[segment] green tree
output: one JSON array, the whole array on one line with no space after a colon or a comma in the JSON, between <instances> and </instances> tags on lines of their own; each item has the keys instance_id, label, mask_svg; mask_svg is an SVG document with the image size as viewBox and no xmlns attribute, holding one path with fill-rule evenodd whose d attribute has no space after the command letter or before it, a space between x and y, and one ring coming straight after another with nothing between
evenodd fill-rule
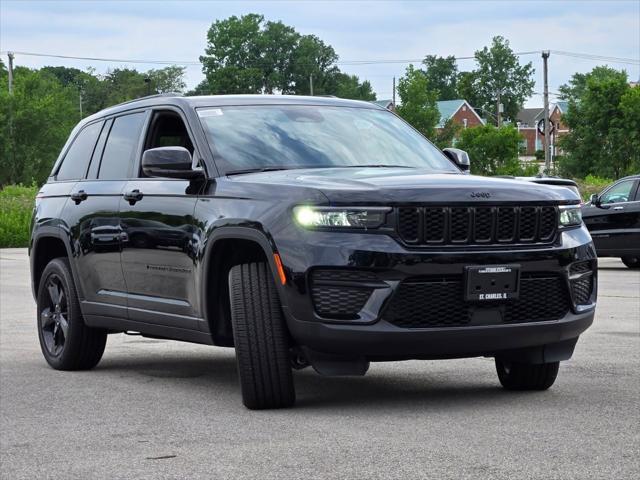
<instances>
[{"instance_id":1,"label":"green tree","mask_svg":"<svg viewBox=\"0 0 640 480\"><path fill-rule=\"evenodd\" d=\"M441 149L442 149L454 146L454 142L459 136L462 130L462 126L458 123L452 118L450 118L444 123L443 128L438 131L437 132L434 139L434 143Z\"/></svg>"},{"instance_id":2,"label":"green tree","mask_svg":"<svg viewBox=\"0 0 640 480\"><path fill-rule=\"evenodd\" d=\"M478 110L478 112L483 118L487 116L482 111L482 100L475 89L477 73L473 71L466 71L458 73L457 84L457 90L459 98L465 100L473 107ZM495 111L495 106L494 106L491 111Z\"/></svg>"},{"instance_id":3,"label":"green tree","mask_svg":"<svg viewBox=\"0 0 640 480\"><path fill-rule=\"evenodd\" d=\"M493 37L491 47L486 47L475 52L475 57L478 67L473 73L471 88L475 94L474 103L470 103L475 107L480 107L489 111L495 111L498 93L500 92L500 101L504 106L504 117L508 120L515 119L525 100L531 96L535 82L532 78L534 70L531 62L521 66L518 58L510 47L509 41L500 36Z\"/></svg>"},{"instance_id":4,"label":"green tree","mask_svg":"<svg viewBox=\"0 0 640 480\"><path fill-rule=\"evenodd\" d=\"M143 75L150 80L150 85L152 93L156 94L167 93L181 93L186 89L186 84L184 79L185 71L185 67L173 65L160 69L151 69Z\"/></svg>"},{"instance_id":5,"label":"green tree","mask_svg":"<svg viewBox=\"0 0 640 480\"><path fill-rule=\"evenodd\" d=\"M105 90L105 101L106 105L112 105L120 103L147 95L148 87L145 81L145 76L135 69L127 68L117 68L107 72L103 79Z\"/></svg>"},{"instance_id":6,"label":"green tree","mask_svg":"<svg viewBox=\"0 0 640 480\"><path fill-rule=\"evenodd\" d=\"M17 67L14 72L14 89L11 96L8 91L5 72L1 71L0 100L0 174L0 185L19 183L29 184L33 182L42 183L48 175L54 162L74 125L78 120L78 113L75 98L70 89L62 85L56 76L48 72L42 72L21 67Z\"/></svg>"},{"instance_id":7,"label":"green tree","mask_svg":"<svg viewBox=\"0 0 640 480\"><path fill-rule=\"evenodd\" d=\"M492 125L484 125L462 130L459 140L455 146L468 152L471 162L471 170L473 174L488 175L521 175L527 173L520 165L518 158L518 148L522 137L514 126L505 126L498 128Z\"/></svg>"},{"instance_id":8,"label":"green tree","mask_svg":"<svg viewBox=\"0 0 640 480\"><path fill-rule=\"evenodd\" d=\"M281 92L283 93L310 95L310 77L313 77L314 95L336 95L340 71L334 63L338 60L338 56L333 48L314 35L306 35L301 37L293 53L293 59L291 67L292 75L292 88Z\"/></svg>"},{"instance_id":9,"label":"green tree","mask_svg":"<svg viewBox=\"0 0 640 480\"><path fill-rule=\"evenodd\" d=\"M264 19L263 15L250 14L239 17L233 16L224 20L219 20L213 23L207 33L207 46L205 50L205 55L200 57L207 82L209 91L216 94L229 93L261 93L264 86L264 74L261 64L261 48L265 47L262 38L262 26Z\"/></svg>"},{"instance_id":10,"label":"green tree","mask_svg":"<svg viewBox=\"0 0 640 480\"><path fill-rule=\"evenodd\" d=\"M626 167L627 173L640 172L640 87L628 88L626 93L622 96L620 103L620 109L622 114L621 119L616 121L616 128L618 133L623 137L618 144L620 150L619 157L623 158L626 152L630 160L630 164Z\"/></svg>"},{"instance_id":11,"label":"green tree","mask_svg":"<svg viewBox=\"0 0 640 480\"><path fill-rule=\"evenodd\" d=\"M235 16L214 22L208 31L205 55L200 57L206 79L188 94L220 94L257 93L310 94L312 80L314 95L331 95L368 100L375 97L368 81L360 83L358 77L341 73L336 64L338 56L333 48L314 35L302 35L293 28L281 22L266 21L262 15L248 14L240 17Z\"/></svg>"},{"instance_id":12,"label":"green tree","mask_svg":"<svg viewBox=\"0 0 640 480\"><path fill-rule=\"evenodd\" d=\"M369 101L376 100L376 96L372 89L370 82L366 81L360 83L359 78L355 75L350 75L343 73L338 73L336 76L336 83L337 83L335 91L336 95L341 98Z\"/></svg>"},{"instance_id":13,"label":"green tree","mask_svg":"<svg viewBox=\"0 0 640 480\"><path fill-rule=\"evenodd\" d=\"M104 81L96 75L94 70L83 71L76 68L57 66L56 67L48 66L40 69L40 72L46 72L56 77L61 84L69 89L75 97L79 112L80 95L82 97L82 107L83 117L90 115L108 106L106 94L106 85Z\"/></svg>"},{"instance_id":14,"label":"green tree","mask_svg":"<svg viewBox=\"0 0 640 480\"><path fill-rule=\"evenodd\" d=\"M433 55L427 55L423 61L424 71L428 83L431 89L438 93L438 100L451 100L460 98L457 89L458 71L455 56L441 57Z\"/></svg>"},{"instance_id":15,"label":"green tree","mask_svg":"<svg viewBox=\"0 0 640 480\"><path fill-rule=\"evenodd\" d=\"M606 67L596 67L591 73L574 75L568 85L564 85L561 90L569 104L568 111L562 116L569 129L569 133L561 139L561 145L565 153L559 165L561 174L583 178L590 173L602 177L617 178L634 171L634 164L637 169L637 131L633 131L633 126L638 124L637 95L628 84L626 72Z\"/></svg>"},{"instance_id":16,"label":"green tree","mask_svg":"<svg viewBox=\"0 0 640 480\"><path fill-rule=\"evenodd\" d=\"M400 105L396 109L397 113L419 131L428 138L434 138L435 128L439 121L440 117L439 111L436 104L437 98L437 93L431 90L424 72L409 65L404 76L399 79L397 90L401 101Z\"/></svg>"}]
</instances>

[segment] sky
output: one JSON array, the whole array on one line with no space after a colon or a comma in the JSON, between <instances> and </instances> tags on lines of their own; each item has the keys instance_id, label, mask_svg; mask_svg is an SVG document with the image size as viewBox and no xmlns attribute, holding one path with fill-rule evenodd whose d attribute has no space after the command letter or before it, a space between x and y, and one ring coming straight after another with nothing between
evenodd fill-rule
<instances>
[{"instance_id":1,"label":"sky","mask_svg":"<svg viewBox=\"0 0 640 480\"><path fill-rule=\"evenodd\" d=\"M501 35L508 39L515 52L556 50L612 57L636 59L636 64L596 61L552 54L549 60L549 89L553 94L576 72L587 72L597 65L604 64L627 71L631 80L638 81L640 77L640 0L616 1L505 1L261 1L28 1L0 0L0 50L6 64L6 51L29 52L103 58L180 61L196 61L204 52L207 31L213 21L247 13L261 13L269 20L280 20L303 34L313 34L334 47L341 61L378 60L400 60L404 62L360 65L339 65L342 70L370 81L379 99L392 98L393 77L402 77L409 60L418 60L429 54L444 56L472 56L475 51L489 44L493 36ZM162 67L154 64L133 64L34 57L16 54L15 64L35 68L47 65L61 65L85 69L93 66L100 74L111 68L132 66L140 70ZM542 61L539 53L521 56L521 63L532 62L535 69L535 93L525 106L542 106ZM187 66L186 77L188 87L193 88L203 77L200 65ZM460 60L457 65L461 71L474 69L474 60Z\"/></svg>"}]
</instances>

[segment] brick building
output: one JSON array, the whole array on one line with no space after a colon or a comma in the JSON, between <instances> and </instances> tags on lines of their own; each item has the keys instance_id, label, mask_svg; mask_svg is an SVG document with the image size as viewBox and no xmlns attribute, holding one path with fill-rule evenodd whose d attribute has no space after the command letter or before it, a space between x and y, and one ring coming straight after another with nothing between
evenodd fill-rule
<instances>
[{"instance_id":1,"label":"brick building","mask_svg":"<svg viewBox=\"0 0 640 480\"><path fill-rule=\"evenodd\" d=\"M527 108L521 110L516 117L516 122L519 133L523 136L522 145L525 156L534 156L537 150L543 150L543 137L538 130L538 122L544 118L544 108ZM568 106L567 102L559 102L550 106L550 120L555 130L551 137L552 154L555 156L561 153L557 145L557 140L569 131L568 127L562 121L562 116L567 110Z\"/></svg>"},{"instance_id":2,"label":"brick building","mask_svg":"<svg viewBox=\"0 0 640 480\"><path fill-rule=\"evenodd\" d=\"M444 128L446 122L450 119L465 128L483 125L485 122L469 104L466 100L460 99L455 100L439 101L436 104L440 114L440 120L436 128L438 131ZM373 103L389 110L394 111L393 100L377 100L372 102Z\"/></svg>"},{"instance_id":3,"label":"brick building","mask_svg":"<svg viewBox=\"0 0 640 480\"><path fill-rule=\"evenodd\" d=\"M444 127L447 121L451 119L456 123L460 125L464 128L482 125L486 123L469 104L466 100L460 99L452 100L438 101L437 106L440 113L440 121L436 128L440 130Z\"/></svg>"}]
</instances>

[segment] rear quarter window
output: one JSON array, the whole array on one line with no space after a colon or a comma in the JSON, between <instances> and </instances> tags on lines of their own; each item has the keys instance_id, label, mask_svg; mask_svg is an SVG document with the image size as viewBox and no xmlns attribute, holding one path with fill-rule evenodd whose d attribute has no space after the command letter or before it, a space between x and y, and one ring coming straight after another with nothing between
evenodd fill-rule
<instances>
[{"instance_id":1,"label":"rear quarter window","mask_svg":"<svg viewBox=\"0 0 640 480\"><path fill-rule=\"evenodd\" d=\"M75 138L66 153L56 175L56 180L64 181L65 180L76 180L84 178L98 138L103 125L102 121L88 125L82 129Z\"/></svg>"}]
</instances>

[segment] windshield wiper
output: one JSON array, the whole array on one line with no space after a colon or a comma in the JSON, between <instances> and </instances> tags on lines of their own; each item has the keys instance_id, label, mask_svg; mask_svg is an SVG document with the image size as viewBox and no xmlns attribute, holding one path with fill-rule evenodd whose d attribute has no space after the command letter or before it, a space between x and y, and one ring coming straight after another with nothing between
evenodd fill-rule
<instances>
[{"instance_id":1,"label":"windshield wiper","mask_svg":"<svg viewBox=\"0 0 640 480\"><path fill-rule=\"evenodd\" d=\"M270 166L246 169L232 170L225 173L227 176L243 174L255 173L286 170L301 169L343 168L418 168L413 166L397 165L371 164L366 164L364 165L332 165L310 166L303 165L299 166Z\"/></svg>"},{"instance_id":2,"label":"windshield wiper","mask_svg":"<svg viewBox=\"0 0 640 480\"><path fill-rule=\"evenodd\" d=\"M365 164L361 165L336 165L329 168L419 168L417 167L402 165L396 165L376 164Z\"/></svg>"},{"instance_id":3,"label":"windshield wiper","mask_svg":"<svg viewBox=\"0 0 640 480\"><path fill-rule=\"evenodd\" d=\"M246 169L232 170L225 173L228 176L242 174L255 173L272 171L289 170L297 167L279 166L269 166L267 167L254 168Z\"/></svg>"}]
</instances>

